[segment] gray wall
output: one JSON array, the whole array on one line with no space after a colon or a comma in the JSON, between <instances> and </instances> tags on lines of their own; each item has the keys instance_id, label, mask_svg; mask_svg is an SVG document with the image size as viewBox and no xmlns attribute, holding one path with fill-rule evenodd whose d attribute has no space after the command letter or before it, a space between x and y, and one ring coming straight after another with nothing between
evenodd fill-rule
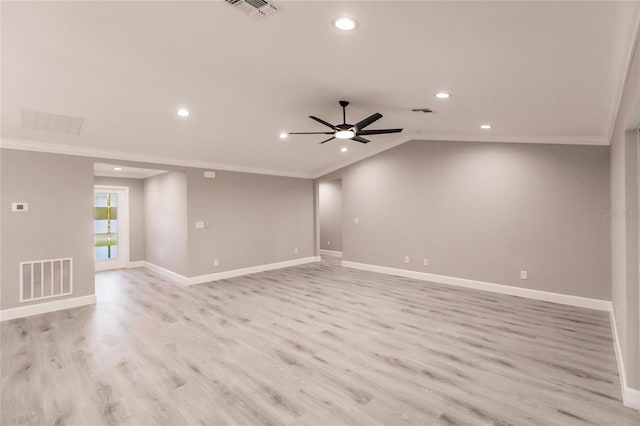
<instances>
[{"instance_id":1,"label":"gray wall","mask_svg":"<svg viewBox=\"0 0 640 426\"><path fill-rule=\"evenodd\" d=\"M188 186L188 227L189 277L312 256L314 252L313 180L222 171L218 171L215 179L204 179L202 170L190 168L187 172ZM208 221L208 229L195 229L195 221ZM214 267L214 261L219 258L219 267ZM294 248L298 248L298 254L294 253Z\"/></svg>"},{"instance_id":2,"label":"gray wall","mask_svg":"<svg viewBox=\"0 0 640 426\"><path fill-rule=\"evenodd\" d=\"M611 223L612 273L611 277L612 289L611 297L626 371L627 385L640 389L640 317L638 313L640 302L638 279L638 207L637 192L639 175L638 170L638 143L632 134L624 133L640 100L640 46L636 44L633 59L625 86L611 141L611 211Z\"/></svg>"},{"instance_id":3,"label":"gray wall","mask_svg":"<svg viewBox=\"0 0 640 426\"><path fill-rule=\"evenodd\" d=\"M324 181L319 183L319 207L320 229L320 248L325 250L342 251L342 228L343 224L342 207L342 184L341 180L332 180L330 181Z\"/></svg>"},{"instance_id":4,"label":"gray wall","mask_svg":"<svg viewBox=\"0 0 640 426\"><path fill-rule=\"evenodd\" d=\"M93 160L88 158L2 149L0 159L2 221L1 228L1 309L8 309L29 304L19 304L19 287L18 262L68 257L73 257L74 290L72 295L59 297L55 300L94 294L93 227ZM11 202L29 202L29 211L25 213L11 213Z\"/></svg>"},{"instance_id":5,"label":"gray wall","mask_svg":"<svg viewBox=\"0 0 640 426\"><path fill-rule=\"evenodd\" d=\"M412 141L352 165L325 178L342 177L343 205L345 220L343 230L343 260L426 272L552 292L608 300L610 295L609 219L605 213L609 206L609 159L607 147L524 144ZM529 280L520 280L520 270L528 270ZM429 258L429 266L423 266L423 258ZM404 263L404 256L410 256L410 264Z\"/></svg>"},{"instance_id":6,"label":"gray wall","mask_svg":"<svg viewBox=\"0 0 640 426\"><path fill-rule=\"evenodd\" d=\"M145 219L145 248L146 260L156 265L185 276L188 274L187 229L187 181L186 174L182 172L169 172L164 174L144 179Z\"/></svg>"},{"instance_id":7,"label":"gray wall","mask_svg":"<svg viewBox=\"0 0 640 426\"><path fill-rule=\"evenodd\" d=\"M145 201L144 196L144 183L142 179L123 178L111 177L101 177L95 176L94 181L95 186L96 185L124 186L129 188L129 221L130 261L141 261L145 260L145 222L144 205Z\"/></svg>"}]
</instances>

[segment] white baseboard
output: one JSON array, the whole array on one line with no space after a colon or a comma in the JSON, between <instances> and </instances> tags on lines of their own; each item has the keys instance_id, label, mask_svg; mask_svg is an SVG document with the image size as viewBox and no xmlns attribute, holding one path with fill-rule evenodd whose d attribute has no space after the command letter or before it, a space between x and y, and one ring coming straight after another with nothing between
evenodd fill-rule
<instances>
[{"instance_id":1,"label":"white baseboard","mask_svg":"<svg viewBox=\"0 0 640 426\"><path fill-rule=\"evenodd\" d=\"M323 255L334 256L338 257L342 257L343 253L344 252L339 251L335 251L331 250L320 249L320 254Z\"/></svg>"},{"instance_id":2,"label":"white baseboard","mask_svg":"<svg viewBox=\"0 0 640 426\"><path fill-rule=\"evenodd\" d=\"M225 279L251 274L294 266L321 261L320 256L311 256L313 257L301 258L280 262L226 271L187 278L186 285L194 285Z\"/></svg>"},{"instance_id":3,"label":"white baseboard","mask_svg":"<svg viewBox=\"0 0 640 426\"><path fill-rule=\"evenodd\" d=\"M144 262L144 266L150 270L184 285L194 285L251 274L261 272L289 267L309 263L322 261L318 255L312 257L302 258L279 262L226 271L214 273L191 277L184 276L149 262Z\"/></svg>"},{"instance_id":4,"label":"white baseboard","mask_svg":"<svg viewBox=\"0 0 640 426\"><path fill-rule=\"evenodd\" d=\"M127 266L127 269L136 268L140 268L145 266L145 261L130 261Z\"/></svg>"},{"instance_id":5,"label":"white baseboard","mask_svg":"<svg viewBox=\"0 0 640 426\"><path fill-rule=\"evenodd\" d=\"M588 308L610 312L612 308L611 302L607 300L595 299L523 288L480 281L422 272L400 269L353 262L342 260L342 266L357 269L404 277L414 279L480 290L509 295L523 297L532 299Z\"/></svg>"},{"instance_id":6,"label":"white baseboard","mask_svg":"<svg viewBox=\"0 0 640 426\"><path fill-rule=\"evenodd\" d=\"M620 379L623 402L625 406L633 409L640 410L640 390L627 386L625 365L623 359L621 346L615 316L612 309L610 312L610 318L612 331L614 342L614 346Z\"/></svg>"},{"instance_id":7,"label":"white baseboard","mask_svg":"<svg viewBox=\"0 0 640 426\"><path fill-rule=\"evenodd\" d=\"M41 314L95 304L96 302L96 296L95 295L90 295L64 299L42 303L28 305L10 309L0 310L0 321L4 321Z\"/></svg>"},{"instance_id":8,"label":"white baseboard","mask_svg":"<svg viewBox=\"0 0 640 426\"><path fill-rule=\"evenodd\" d=\"M144 267L158 274L177 282L181 284L187 284L187 277L159 266L147 261L144 261Z\"/></svg>"}]
</instances>

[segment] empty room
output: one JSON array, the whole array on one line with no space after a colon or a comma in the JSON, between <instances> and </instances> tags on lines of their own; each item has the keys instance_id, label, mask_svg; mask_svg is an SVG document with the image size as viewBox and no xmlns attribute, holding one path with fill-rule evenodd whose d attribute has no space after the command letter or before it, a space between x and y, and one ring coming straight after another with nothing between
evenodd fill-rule
<instances>
[{"instance_id":1,"label":"empty room","mask_svg":"<svg viewBox=\"0 0 640 426\"><path fill-rule=\"evenodd\" d=\"M640 1L324 1L206 0L202 1L0 1L0 425L196 425L417 426L440 425L640 425Z\"/></svg>"}]
</instances>

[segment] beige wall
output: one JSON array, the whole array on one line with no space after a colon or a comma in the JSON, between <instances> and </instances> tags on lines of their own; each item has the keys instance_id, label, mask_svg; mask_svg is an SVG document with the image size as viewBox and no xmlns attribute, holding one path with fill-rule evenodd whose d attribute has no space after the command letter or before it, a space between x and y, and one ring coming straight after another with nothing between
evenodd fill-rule
<instances>
[{"instance_id":1,"label":"beige wall","mask_svg":"<svg viewBox=\"0 0 640 426\"><path fill-rule=\"evenodd\" d=\"M186 174L182 172L169 172L164 174L144 179L145 219L145 250L146 260L156 265L185 276L188 274L187 229L187 181Z\"/></svg>"},{"instance_id":2,"label":"beige wall","mask_svg":"<svg viewBox=\"0 0 640 426\"><path fill-rule=\"evenodd\" d=\"M59 297L55 300L94 294L93 229L93 161L88 158L2 149L0 157L1 191L0 196L2 212L1 235L1 309L8 309L30 304L19 302L18 264L22 261L27 261L69 257L73 258L74 291L72 295ZM29 202L29 211L25 213L11 213L11 202Z\"/></svg>"},{"instance_id":3,"label":"beige wall","mask_svg":"<svg viewBox=\"0 0 640 426\"><path fill-rule=\"evenodd\" d=\"M636 44L633 58L625 86L611 141L611 209L618 214L611 215L612 276L611 274L612 291L611 296L626 373L627 385L636 388L640 388L640 316L638 312L640 302L638 278L638 199L637 192L639 175L638 170L638 144L633 135L625 132L640 99L640 45Z\"/></svg>"},{"instance_id":4,"label":"beige wall","mask_svg":"<svg viewBox=\"0 0 640 426\"><path fill-rule=\"evenodd\" d=\"M320 248L325 250L342 251L342 228L343 224L342 207L342 185L341 180L332 180L330 181L324 181L319 183L319 207L320 229Z\"/></svg>"},{"instance_id":5,"label":"beige wall","mask_svg":"<svg viewBox=\"0 0 640 426\"><path fill-rule=\"evenodd\" d=\"M94 177L94 185L124 186L129 188L129 229L130 261L141 261L145 260L145 238L144 189L144 183L142 179L123 178L111 177Z\"/></svg>"},{"instance_id":6,"label":"beige wall","mask_svg":"<svg viewBox=\"0 0 640 426\"><path fill-rule=\"evenodd\" d=\"M187 172L188 186L189 277L312 256L314 252L313 182L308 179L282 177L222 171L218 171L215 179L204 179L202 170L190 168ZM195 229L195 221L208 221L208 229ZM215 258L219 259L219 267L214 266ZM298 247L298 254L293 252Z\"/></svg>"},{"instance_id":7,"label":"beige wall","mask_svg":"<svg viewBox=\"0 0 640 426\"><path fill-rule=\"evenodd\" d=\"M608 147L526 144L412 141L352 165L325 178L342 177L344 223L343 232L343 260L419 271L572 295L608 300L610 296L609 218L604 214L609 206ZM520 280L520 270L528 270L528 280ZM404 256L410 256L410 264L404 263ZM429 266L422 265L425 258L429 260Z\"/></svg>"}]
</instances>

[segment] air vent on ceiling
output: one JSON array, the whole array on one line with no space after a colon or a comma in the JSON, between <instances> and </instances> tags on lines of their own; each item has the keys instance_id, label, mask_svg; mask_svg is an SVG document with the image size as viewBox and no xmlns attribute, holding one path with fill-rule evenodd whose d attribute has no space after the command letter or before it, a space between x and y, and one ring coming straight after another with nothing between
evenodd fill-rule
<instances>
[{"instance_id":1,"label":"air vent on ceiling","mask_svg":"<svg viewBox=\"0 0 640 426\"><path fill-rule=\"evenodd\" d=\"M430 113L434 112L433 111L427 108L415 108L410 111L415 112Z\"/></svg>"},{"instance_id":2,"label":"air vent on ceiling","mask_svg":"<svg viewBox=\"0 0 640 426\"><path fill-rule=\"evenodd\" d=\"M26 108L22 108L21 126L23 129L44 131L79 135L83 122L83 118L56 114L42 112Z\"/></svg>"},{"instance_id":3,"label":"air vent on ceiling","mask_svg":"<svg viewBox=\"0 0 640 426\"><path fill-rule=\"evenodd\" d=\"M225 0L226 2L242 12L246 15L250 16L256 19L260 19L277 11L277 8L271 4L263 0Z\"/></svg>"}]
</instances>

